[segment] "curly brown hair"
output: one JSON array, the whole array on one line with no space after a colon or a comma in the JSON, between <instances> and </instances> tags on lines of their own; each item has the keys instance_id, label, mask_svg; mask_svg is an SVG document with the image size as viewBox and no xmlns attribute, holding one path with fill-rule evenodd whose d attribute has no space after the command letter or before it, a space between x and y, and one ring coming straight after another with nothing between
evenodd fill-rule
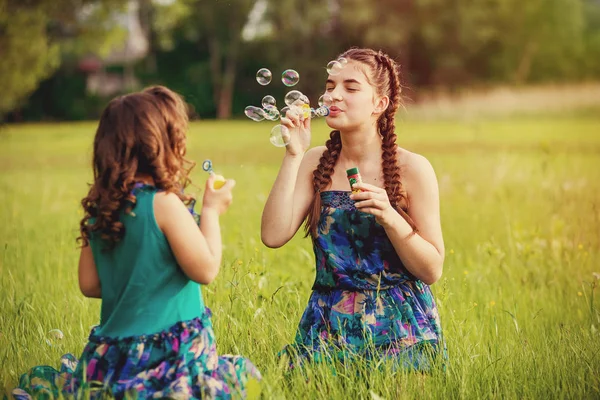
<instances>
[{"instance_id":1,"label":"curly brown hair","mask_svg":"<svg viewBox=\"0 0 600 400\"><path fill-rule=\"evenodd\" d=\"M188 123L188 109L182 98L164 86L154 86L138 92L115 98L108 104L101 116L94 140L93 161L94 180L86 197L81 202L85 214L80 223L80 235L78 239L84 247L89 245L90 234L99 234L111 249L125 234L124 224L118 220L122 211L129 212L135 207L136 199L132 191L140 176L150 176L156 188L166 192L175 193L184 203L189 204L193 198L184 194L184 190L190 182L189 173L195 164L186 159L186 134Z\"/></svg>"},{"instance_id":2,"label":"curly brown hair","mask_svg":"<svg viewBox=\"0 0 600 400\"><path fill-rule=\"evenodd\" d=\"M400 169L396 154L395 114L401 104L401 87L397 63L386 54L369 49L351 48L339 56L359 62L367 66L370 72L367 76L368 81L373 85L378 95L387 95L390 102L385 112L381 114L377 122L378 130L382 137L382 169L384 177L384 186L390 200L391 205L403 216L416 232L416 226L406 212L408 208L408 198L402 187ZM340 132L335 130L330 133L330 138L326 143L326 149L321 156L319 164L313 172L313 183L314 195L305 220L305 228L306 236L311 235L315 238L318 234L318 226L321 210L320 192L330 184L335 165L339 157L342 147Z\"/></svg>"}]
</instances>

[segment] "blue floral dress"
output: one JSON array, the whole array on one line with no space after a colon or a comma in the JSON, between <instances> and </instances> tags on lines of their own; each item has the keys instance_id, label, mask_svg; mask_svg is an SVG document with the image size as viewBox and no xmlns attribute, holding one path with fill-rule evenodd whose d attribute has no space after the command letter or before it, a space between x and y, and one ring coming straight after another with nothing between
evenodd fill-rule
<instances>
[{"instance_id":1,"label":"blue floral dress","mask_svg":"<svg viewBox=\"0 0 600 400\"><path fill-rule=\"evenodd\" d=\"M113 249L107 250L100 235L92 235L90 243L102 288L102 302L100 324L94 328L80 357L69 354L62 357L60 371L48 366L36 366L21 376L18 388L12 392L15 399L71 397L80 398L103 398L107 395L116 398L185 398L224 399L254 397L260 390L261 374L249 360L240 356L218 354L209 309L204 305L199 284L190 280L179 267L167 240L155 221L153 202L157 189L150 185L136 184L132 193L136 196L136 204L131 213L122 213L120 220L124 225L127 233Z\"/></svg>"},{"instance_id":2,"label":"blue floral dress","mask_svg":"<svg viewBox=\"0 0 600 400\"><path fill-rule=\"evenodd\" d=\"M374 216L358 211L346 191L326 191L321 193L322 207L317 237L312 240L316 261L316 277L308 304L299 324L294 344L283 349L291 358L291 366L309 359L316 362L324 360L343 361L358 357L379 361L383 358L390 358L396 367L428 371L431 367L432 357L438 355L443 347L441 324L436 305L429 286L413 277L404 267L381 225L376 222Z\"/></svg>"},{"instance_id":3,"label":"blue floral dress","mask_svg":"<svg viewBox=\"0 0 600 400\"><path fill-rule=\"evenodd\" d=\"M97 335L94 328L80 358L68 353L62 357L60 371L48 366L36 366L21 376L18 387L12 391L13 398L20 400L39 398L47 399L65 397L100 399L108 395L117 399L130 398L148 399L153 398L159 399L168 398L237 399L257 396L260 391L260 373L248 359L238 356L218 354L209 311L207 307L202 316L189 321L179 322L168 329L153 335L128 337L119 339Z\"/></svg>"}]
</instances>

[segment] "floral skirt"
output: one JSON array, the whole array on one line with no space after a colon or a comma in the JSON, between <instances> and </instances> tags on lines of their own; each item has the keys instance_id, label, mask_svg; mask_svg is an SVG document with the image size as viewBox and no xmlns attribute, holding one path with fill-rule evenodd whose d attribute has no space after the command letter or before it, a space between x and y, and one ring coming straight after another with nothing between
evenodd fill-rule
<instances>
[{"instance_id":1,"label":"floral skirt","mask_svg":"<svg viewBox=\"0 0 600 400\"><path fill-rule=\"evenodd\" d=\"M35 397L55 398L60 394L67 397L99 398L106 395L118 398L188 398L221 399L256 397L260 391L260 373L250 361L240 356L218 356L210 316L210 311L207 307L202 317L177 323L167 330L148 336L136 336L119 339L97 336L93 330L79 360L69 354L62 357L60 371L48 366L38 366L21 376L18 388L13 391L13 397L20 400Z\"/></svg>"},{"instance_id":2,"label":"floral skirt","mask_svg":"<svg viewBox=\"0 0 600 400\"><path fill-rule=\"evenodd\" d=\"M284 348L280 355L288 355L292 368L309 360L313 362L346 362L358 359L373 361L377 363L388 361L396 368L407 370L426 371L430 370L436 360L441 360L444 369L447 356L437 308L428 286L411 281L385 290L347 290L313 291L298 327L294 343Z\"/></svg>"}]
</instances>

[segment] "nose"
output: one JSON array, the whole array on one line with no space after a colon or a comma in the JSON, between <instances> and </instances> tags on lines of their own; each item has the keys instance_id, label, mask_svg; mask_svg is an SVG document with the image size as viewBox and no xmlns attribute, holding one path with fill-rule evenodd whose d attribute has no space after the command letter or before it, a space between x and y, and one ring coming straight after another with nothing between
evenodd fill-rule
<instances>
[{"instance_id":1,"label":"nose","mask_svg":"<svg viewBox=\"0 0 600 400\"><path fill-rule=\"evenodd\" d=\"M333 101L341 101L342 99L342 97L341 90L337 88L330 92L331 97Z\"/></svg>"}]
</instances>

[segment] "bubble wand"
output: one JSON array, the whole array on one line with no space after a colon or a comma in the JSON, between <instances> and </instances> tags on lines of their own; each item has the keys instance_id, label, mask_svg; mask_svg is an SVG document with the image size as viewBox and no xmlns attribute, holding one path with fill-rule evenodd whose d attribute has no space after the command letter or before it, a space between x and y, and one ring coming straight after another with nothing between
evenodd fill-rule
<instances>
[{"instance_id":1,"label":"bubble wand","mask_svg":"<svg viewBox=\"0 0 600 400\"><path fill-rule=\"evenodd\" d=\"M224 177L215 173L212 166L212 162L209 158L202 163L202 169L207 172L212 176L215 176L215 179L213 183L213 188L215 189L219 189L223 187L225 185L226 181Z\"/></svg>"}]
</instances>

